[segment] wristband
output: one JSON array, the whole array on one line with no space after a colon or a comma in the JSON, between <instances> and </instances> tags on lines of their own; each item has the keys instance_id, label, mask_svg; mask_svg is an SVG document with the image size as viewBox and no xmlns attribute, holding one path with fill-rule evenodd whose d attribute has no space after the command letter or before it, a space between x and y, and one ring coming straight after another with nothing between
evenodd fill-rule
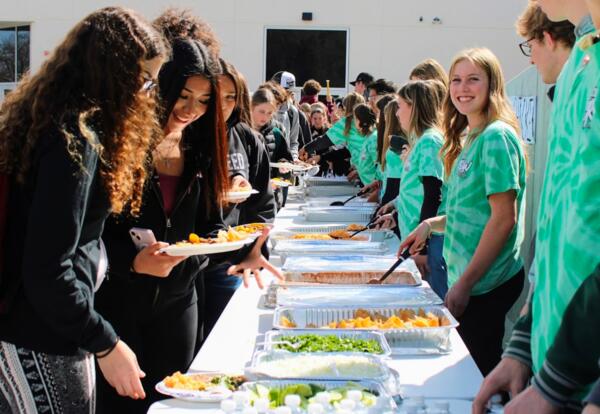
<instances>
[{"instance_id":1,"label":"wristband","mask_svg":"<svg viewBox=\"0 0 600 414\"><path fill-rule=\"evenodd\" d=\"M95 354L96 358L97 359L101 359L109 355L116 347L120 340L120 339L118 336L117 339L113 345L107 350L102 353L99 353Z\"/></svg>"}]
</instances>

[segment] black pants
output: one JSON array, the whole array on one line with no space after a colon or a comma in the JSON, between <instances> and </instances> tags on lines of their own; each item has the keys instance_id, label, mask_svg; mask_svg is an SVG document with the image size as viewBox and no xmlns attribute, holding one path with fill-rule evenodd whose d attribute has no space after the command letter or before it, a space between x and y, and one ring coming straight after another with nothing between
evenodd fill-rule
<instances>
[{"instance_id":1,"label":"black pants","mask_svg":"<svg viewBox=\"0 0 600 414\"><path fill-rule=\"evenodd\" d=\"M156 392L154 386L165 377L176 371L186 372L193 359L197 328L197 296L194 288L187 294L174 297L160 291L157 297L154 289L141 289L132 291L131 289L119 289L118 284L111 286L111 295L97 295L101 302L95 306L100 312L113 326L120 337L136 354L140 367L147 375L141 382L146 393L145 400L136 400L126 397L121 397L104 379L97 366L97 414L134 413L146 413L151 404L167 397ZM111 280L102 285L103 290L115 281ZM103 299L112 303L102 303ZM120 308L115 303L121 304Z\"/></svg>"},{"instance_id":2,"label":"black pants","mask_svg":"<svg viewBox=\"0 0 600 414\"><path fill-rule=\"evenodd\" d=\"M522 268L517 274L501 285L489 292L484 294L470 297L469 303L463 315L458 319L460 323L458 331L481 372L484 377L500 362L503 350L502 345L506 315L518 298L523 288L524 280L524 271Z\"/></svg>"}]
</instances>

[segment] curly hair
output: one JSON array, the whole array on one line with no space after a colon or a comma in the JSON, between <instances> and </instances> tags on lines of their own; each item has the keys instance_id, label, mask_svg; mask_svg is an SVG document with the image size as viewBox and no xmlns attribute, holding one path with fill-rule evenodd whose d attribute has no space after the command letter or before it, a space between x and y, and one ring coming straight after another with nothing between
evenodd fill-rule
<instances>
[{"instance_id":1,"label":"curly hair","mask_svg":"<svg viewBox=\"0 0 600 414\"><path fill-rule=\"evenodd\" d=\"M316 80L314 79L308 79L303 85L302 91L305 95L309 96L318 95L320 92L322 88L321 84Z\"/></svg>"},{"instance_id":2,"label":"curly hair","mask_svg":"<svg viewBox=\"0 0 600 414\"><path fill-rule=\"evenodd\" d=\"M30 170L33 150L40 140L44 139L49 130L59 130L72 160L83 169L81 147L67 125L75 117L82 136L96 147L100 158L99 173L113 210L117 213L128 207L132 214L139 213L146 174L149 150L160 132L154 98L138 93L145 80L142 74L141 61L165 57L169 50L160 34L134 12L118 7L107 7L90 14L75 26L35 75L27 75L6 99L0 109L0 171L12 177L19 183L24 183Z\"/></svg>"},{"instance_id":3,"label":"curly hair","mask_svg":"<svg viewBox=\"0 0 600 414\"><path fill-rule=\"evenodd\" d=\"M211 58L216 61L220 54L220 43L212 28L208 23L194 15L190 10L172 7L167 9L158 17L152 22L155 29L161 32L170 43L177 38L188 38L199 41L203 44L211 55Z\"/></svg>"}]
</instances>

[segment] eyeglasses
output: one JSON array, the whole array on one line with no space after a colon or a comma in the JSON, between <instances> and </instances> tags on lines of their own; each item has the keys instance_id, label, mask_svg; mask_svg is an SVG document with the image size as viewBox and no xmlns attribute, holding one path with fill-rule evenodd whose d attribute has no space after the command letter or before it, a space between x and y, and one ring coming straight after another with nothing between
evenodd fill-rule
<instances>
[{"instance_id":1,"label":"eyeglasses","mask_svg":"<svg viewBox=\"0 0 600 414\"><path fill-rule=\"evenodd\" d=\"M530 41L534 39L532 38L531 38L519 44L519 47L522 53L527 57L531 57L531 46Z\"/></svg>"},{"instance_id":2,"label":"eyeglasses","mask_svg":"<svg viewBox=\"0 0 600 414\"><path fill-rule=\"evenodd\" d=\"M145 80L140 90L140 91L145 92L150 92L155 89L158 85L158 84L155 80L151 79L145 79Z\"/></svg>"}]
</instances>

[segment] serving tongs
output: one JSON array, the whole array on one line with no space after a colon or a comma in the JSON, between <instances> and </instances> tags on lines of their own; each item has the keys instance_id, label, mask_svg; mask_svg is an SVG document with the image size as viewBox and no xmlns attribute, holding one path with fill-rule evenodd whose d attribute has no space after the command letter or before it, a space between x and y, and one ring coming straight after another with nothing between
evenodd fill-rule
<instances>
[{"instance_id":1,"label":"serving tongs","mask_svg":"<svg viewBox=\"0 0 600 414\"><path fill-rule=\"evenodd\" d=\"M398 259L380 278L374 278L368 281L368 284L382 284L396 269L399 265L411 256L409 249L406 247L400 255Z\"/></svg>"}]
</instances>

